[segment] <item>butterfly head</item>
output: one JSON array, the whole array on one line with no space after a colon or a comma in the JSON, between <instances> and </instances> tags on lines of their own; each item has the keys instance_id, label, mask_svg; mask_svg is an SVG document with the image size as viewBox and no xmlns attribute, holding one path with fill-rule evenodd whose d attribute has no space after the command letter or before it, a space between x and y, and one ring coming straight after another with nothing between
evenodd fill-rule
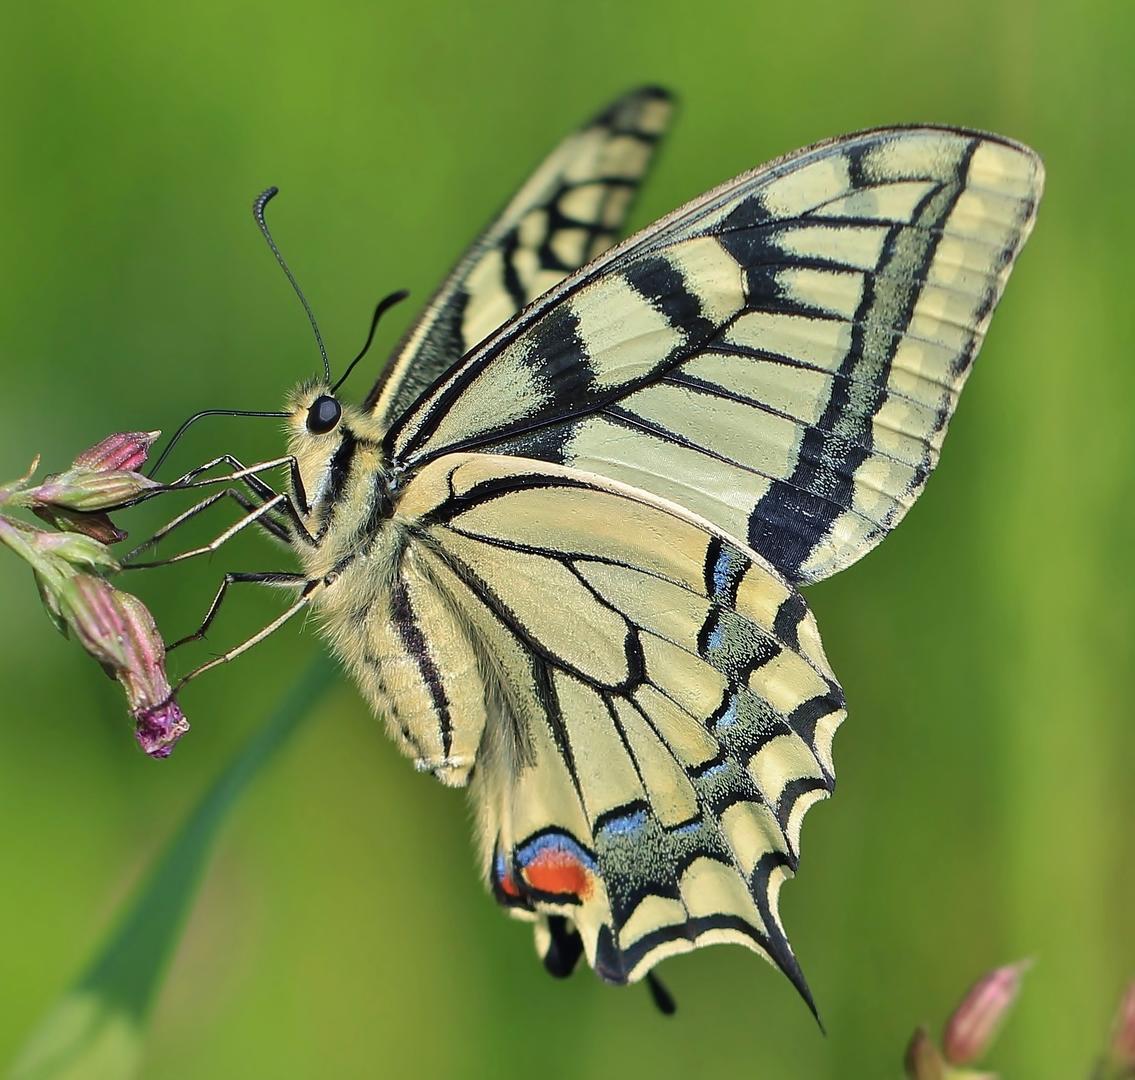
<instances>
[{"instance_id":1,"label":"butterfly head","mask_svg":"<svg viewBox=\"0 0 1135 1080\"><path fill-rule=\"evenodd\" d=\"M286 425L290 442L325 446L339 441L344 426L350 427L350 419L345 419L345 415L356 412L352 407L341 402L331 387L322 379L310 379L302 382L291 391L285 403L288 420Z\"/></svg>"},{"instance_id":2,"label":"butterfly head","mask_svg":"<svg viewBox=\"0 0 1135 1080\"><path fill-rule=\"evenodd\" d=\"M380 435L375 420L357 406L340 400L331 386L323 378L304 381L292 391L286 403L288 451L296 460L312 514L319 519L324 502L339 497L353 459L361 448L377 452Z\"/></svg>"}]
</instances>

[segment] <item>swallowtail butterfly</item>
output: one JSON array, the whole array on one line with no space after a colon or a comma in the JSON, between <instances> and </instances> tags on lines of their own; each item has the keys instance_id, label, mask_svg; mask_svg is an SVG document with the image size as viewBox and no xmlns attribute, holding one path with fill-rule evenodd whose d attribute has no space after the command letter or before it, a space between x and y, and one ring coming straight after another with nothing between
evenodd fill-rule
<instances>
[{"instance_id":1,"label":"swallowtail butterfly","mask_svg":"<svg viewBox=\"0 0 1135 1080\"><path fill-rule=\"evenodd\" d=\"M560 144L456 265L361 406L339 402L329 374L299 386L286 408L289 464L292 492L279 495L243 467L262 505L251 517L294 546L304 573L228 576L297 588L297 600L265 632L309 606L402 752L446 785L467 788L479 816L480 860L491 893L513 915L534 925L537 949L552 974L567 975L581 956L606 982L640 981L663 958L712 943L738 942L770 958L811 1001L778 915L778 890L797 867L802 818L833 789L832 737L846 712L801 588L855 563L901 520L924 487L997 301L1034 220L1044 170L1032 151L1003 137L935 126L884 128L832 139L736 177L618 244L613 243L672 112L668 94L650 87L625 95Z\"/></svg>"}]
</instances>

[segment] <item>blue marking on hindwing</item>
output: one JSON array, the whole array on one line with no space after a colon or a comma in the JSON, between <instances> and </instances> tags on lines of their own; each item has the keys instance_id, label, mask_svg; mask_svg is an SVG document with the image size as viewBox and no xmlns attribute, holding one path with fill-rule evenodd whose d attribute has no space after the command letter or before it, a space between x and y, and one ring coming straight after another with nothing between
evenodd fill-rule
<instances>
[{"instance_id":1,"label":"blue marking on hindwing","mask_svg":"<svg viewBox=\"0 0 1135 1080\"><path fill-rule=\"evenodd\" d=\"M678 837L685 836L698 831L702 827L702 823L701 819L696 819L678 826L670 830L670 835Z\"/></svg>"},{"instance_id":2,"label":"blue marking on hindwing","mask_svg":"<svg viewBox=\"0 0 1135 1080\"><path fill-rule=\"evenodd\" d=\"M716 777L728 768L727 762L718 762L708 768L698 776L698 779L705 780L712 779Z\"/></svg>"},{"instance_id":3,"label":"blue marking on hindwing","mask_svg":"<svg viewBox=\"0 0 1135 1080\"><path fill-rule=\"evenodd\" d=\"M645 826L648 819L646 811L642 809L614 818L603 824L600 831L602 836L625 836L638 831Z\"/></svg>"},{"instance_id":4,"label":"blue marking on hindwing","mask_svg":"<svg viewBox=\"0 0 1135 1080\"><path fill-rule=\"evenodd\" d=\"M735 694L729 698L728 706L722 715L715 721L714 730L726 730L734 724L738 719L737 704L737 695Z\"/></svg>"},{"instance_id":5,"label":"blue marking on hindwing","mask_svg":"<svg viewBox=\"0 0 1135 1080\"><path fill-rule=\"evenodd\" d=\"M549 850L569 853L590 871L596 871L596 862L589 852L570 836L561 832L551 832L539 836L527 842L515 852L516 863L522 868L526 867L541 854Z\"/></svg>"},{"instance_id":6,"label":"blue marking on hindwing","mask_svg":"<svg viewBox=\"0 0 1135 1080\"><path fill-rule=\"evenodd\" d=\"M731 604L735 590L748 565L748 560L736 549L723 543L712 569L713 599L727 604Z\"/></svg>"},{"instance_id":7,"label":"blue marking on hindwing","mask_svg":"<svg viewBox=\"0 0 1135 1080\"><path fill-rule=\"evenodd\" d=\"M729 581L729 573L731 558L731 549L723 544L716 561L712 573L715 597L723 596L727 592Z\"/></svg>"}]
</instances>

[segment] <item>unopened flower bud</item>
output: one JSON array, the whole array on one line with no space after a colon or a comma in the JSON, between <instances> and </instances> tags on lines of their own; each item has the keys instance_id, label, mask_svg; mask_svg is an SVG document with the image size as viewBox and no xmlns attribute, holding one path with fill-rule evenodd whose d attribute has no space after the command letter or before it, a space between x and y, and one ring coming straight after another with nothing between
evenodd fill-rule
<instances>
[{"instance_id":1,"label":"unopened flower bud","mask_svg":"<svg viewBox=\"0 0 1135 1080\"><path fill-rule=\"evenodd\" d=\"M1135 981L1128 986L1116 1015L1109 1052L1109 1064L1117 1078L1135 1077Z\"/></svg>"},{"instance_id":2,"label":"unopened flower bud","mask_svg":"<svg viewBox=\"0 0 1135 1080\"><path fill-rule=\"evenodd\" d=\"M35 528L24 522L0 514L0 542L14 551L30 565L44 606L56 627L65 637L68 633L68 625L62 611L58 592L64 583L78 571L106 574L118 571L121 567L108 548L95 539L71 532L51 533Z\"/></svg>"},{"instance_id":3,"label":"unopened flower bud","mask_svg":"<svg viewBox=\"0 0 1135 1080\"><path fill-rule=\"evenodd\" d=\"M40 517L59 529L82 533L104 544L116 543L127 535L116 528L104 511L131 500L144 492L161 486L136 470L145 462L149 450L160 433L155 431L112 434L76 458L68 470L49 476L39 485L18 491L18 503L29 507Z\"/></svg>"},{"instance_id":4,"label":"unopened flower bud","mask_svg":"<svg viewBox=\"0 0 1135 1080\"><path fill-rule=\"evenodd\" d=\"M85 649L101 663L106 671L120 682L126 692L131 713L135 720L136 736L144 751L152 757L167 757L178 739L189 730L189 725L175 700L164 668L165 648L150 612L136 597L116 589L103 579L80 573L67 580L57 592L58 604L63 617Z\"/></svg>"},{"instance_id":5,"label":"unopened flower bud","mask_svg":"<svg viewBox=\"0 0 1135 1080\"><path fill-rule=\"evenodd\" d=\"M128 534L114 525L108 514L102 511L93 511L89 512L64 510L46 505L34 505L30 508L34 514L56 528L67 532L80 533L104 545L111 545L126 539Z\"/></svg>"},{"instance_id":6,"label":"unopened flower bud","mask_svg":"<svg viewBox=\"0 0 1135 1080\"><path fill-rule=\"evenodd\" d=\"M58 602L69 626L84 649L102 664L112 676L129 662L125 618L118 602L119 591L103 579L87 575L77 574L68 578L56 591Z\"/></svg>"},{"instance_id":7,"label":"unopened flower bud","mask_svg":"<svg viewBox=\"0 0 1135 1080\"><path fill-rule=\"evenodd\" d=\"M162 704L140 708L133 713L136 723L135 732L138 743L148 756L163 759L170 755L176 743L189 729L190 725L176 702L171 697Z\"/></svg>"},{"instance_id":8,"label":"unopened flower bud","mask_svg":"<svg viewBox=\"0 0 1135 1080\"><path fill-rule=\"evenodd\" d=\"M72 468L63 473L49 477L41 484L26 491L24 496L34 508L45 507L52 511L99 511L114 507L128 501L143 492L161 485L140 473L122 470L107 471Z\"/></svg>"},{"instance_id":9,"label":"unopened flower bud","mask_svg":"<svg viewBox=\"0 0 1135 1080\"><path fill-rule=\"evenodd\" d=\"M50 533L37 530L30 534L29 544L38 552L64 561L76 567L95 571L99 573L113 573L121 569L120 564L104 544L88 536L71 532Z\"/></svg>"},{"instance_id":10,"label":"unopened flower bud","mask_svg":"<svg viewBox=\"0 0 1135 1080\"><path fill-rule=\"evenodd\" d=\"M49 477L36 487L28 487L39 459L22 479L0 486L0 508L25 507L63 531L52 534L0 512L0 543L18 553L31 567L46 611L61 634L73 636L125 690L138 741L147 755L166 758L189 725L175 700L165 669L165 647L149 611L138 599L113 587L104 577L122 569L106 545L125 538L104 511L160 486L135 470L142 465L159 432L114 434L77 457L68 471Z\"/></svg>"},{"instance_id":11,"label":"unopened flower bud","mask_svg":"<svg viewBox=\"0 0 1135 1080\"><path fill-rule=\"evenodd\" d=\"M975 983L949 1019L944 1033L943 1046L946 1059L953 1065L973 1064L986 1054L993 1042L1005 1017L1016 999L1024 972L1029 968L1031 962L1025 961L995 969Z\"/></svg>"},{"instance_id":12,"label":"unopened flower bud","mask_svg":"<svg viewBox=\"0 0 1135 1080\"><path fill-rule=\"evenodd\" d=\"M907 1047L904 1063L908 1080L946 1080L946 1065L938 1048L925 1028L920 1027L915 1033Z\"/></svg>"},{"instance_id":13,"label":"unopened flower bud","mask_svg":"<svg viewBox=\"0 0 1135 1080\"><path fill-rule=\"evenodd\" d=\"M160 435L160 431L147 432L132 432L112 434L76 457L73 463L74 467L97 471L135 471L144 463L153 444Z\"/></svg>"}]
</instances>

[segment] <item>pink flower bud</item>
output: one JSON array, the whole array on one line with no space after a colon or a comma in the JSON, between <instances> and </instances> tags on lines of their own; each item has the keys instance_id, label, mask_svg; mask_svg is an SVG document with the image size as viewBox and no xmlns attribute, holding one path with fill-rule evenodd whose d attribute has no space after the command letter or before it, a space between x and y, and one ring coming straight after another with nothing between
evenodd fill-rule
<instances>
[{"instance_id":1,"label":"pink flower bud","mask_svg":"<svg viewBox=\"0 0 1135 1080\"><path fill-rule=\"evenodd\" d=\"M150 757L164 759L170 755L176 743L189 729L189 724L177 703L171 698L163 704L143 708L134 712L136 723L136 737L141 747Z\"/></svg>"},{"instance_id":2,"label":"pink flower bud","mask_svg":"<svg viewBox=\"0 0 1135 1080\"><path fill-rule=\"evenodd\" d=\"M913 1036L907 1048L904 1061L907 1080L946 1080L946 1065L938 1048L933 1042L925 1028L920 1027Z\"/></svg>"},{"instance_id":3,"label":"pink flower bud","mask_svg":"<svg viewBox=\"0 0 1135 1080\"><path fill-rule=\"evenodd\" d=\"M973 1063L983 1057L992 1044L1003 1020L1016 999L1024 973L1032 963L1025 961L995 969L974 984L947 1022L943 1040L943 1047L946 1058L951 1064L962 1065Z\"/></svg>"},{"instance_id":4,"label":"pink flower bud","mask_svg":"<svg viewBox=\"0 0 1135 1080\"><path fill-rule=\"evenodd\" d=\"M95 471L135 471L144 463L153 444L160 435L160 431L147 432L133 432L112 434L76 457L73 463L74 467Z\"/></svg>"},{"instance_id":5,"label":"pink flower bud","mask_svg":"<svg viewBox=\"0 0 1135 1080\"><path fill-rule=\"evenodd\" d=\"M144 492L160 486L156 482L136 471L145 461L150 448L160 432L114 433L77 457L69 470L49 476L38 486L21 490L17 488L20 503L29 507L39 516L58 528L83 533L104 543L113 543L125 538L126 534L118 530L103 511L129 501Z\"/></svg>"},{"instance_id":6,"label":"pink flower bud","mask_svg":"<svg viewBox=\"0 0 1135 1080\"><path fill-rule=\"evenodd\" d=\"M116 589L101 578L79 573L68 579L57 591L57 602L63 618L86 650L124 687L136 728L136 736L144 751L152 757L167 758L178 739L189 730L189 725L175 700L164 668L165 648L150 612L136 597Z\"/></svg>"},{"instance_id":7,"label":"pink flower bud","mask_svg":"<svg viewBox=\"0 0 1135 1080\"><path fill-rule=\"evenodd\" d=\"M77 574L68 578L57 590L57 597L60 608L69 626L84 649L104 666L112 677L130 662L126 637L125 616L118 603L119 591L103 579L83 574Z\"/></svg>"},{"instance_id":8,"label":"pink flower bud","mask_svg":"<svg viewBox=\"0 0 1135 1080\"><path fill-rule=\"evenodd\" d=\"M49 477L37 487L27 488L39 459L22 479L0 486L0 508L24 507L63 531L52 534L0 513L0 543L16 552L30 565L45 608L58 630L72 635L125 689L139 744L150 757L166 758L189 725L175 700L165 669L165 647L149 611L138 599L113 587L104 578L122 568L106 546L125 537L104 511L160 485L134 470L142 464L159 432L114 434L78 456L68 471Z\"/></svg>"},{"instance_id":9,"label":"pink flower bud","mask_svg":"<svg viewBox=\"0 0 1135 1080\"><path fill-rule=\"evenodd\" d=\"M1110 1049L1110 1063L1117 1071L1120 1076L1135 1076L1135 982L1129 985L1121 1002L1115 1020Z\"/></svg>"}]
</instances>

